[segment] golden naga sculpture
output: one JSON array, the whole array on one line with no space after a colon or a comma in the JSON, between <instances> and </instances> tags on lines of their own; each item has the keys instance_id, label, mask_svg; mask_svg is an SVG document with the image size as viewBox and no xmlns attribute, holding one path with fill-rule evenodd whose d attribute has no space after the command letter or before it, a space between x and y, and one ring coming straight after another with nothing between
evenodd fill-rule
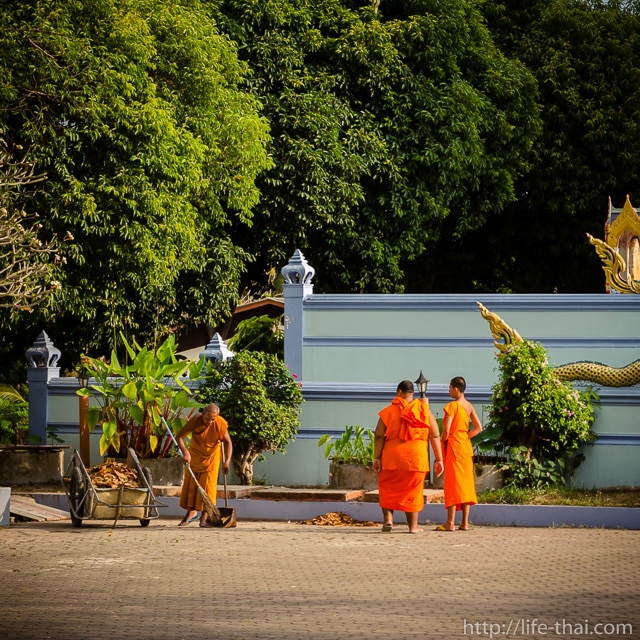
<instances>
[{"instance_id":1,"label":"golden naga sculpture","mask_svg":"<svg viewBox=\"0 0 640 640\"><path fill-rule=\"evenodd\" d=\"M499 351L503 351L511 344L523 342L523 340L519 333L506 324L502 318L495 313L490 311L483 305L479 301L477 304L483 318L489 322L491 332L495 340L494 344ZM503 339L503 343L497 342Z\"/></svg>"},{"instance_id":2,"label":"golden naga sculpture","mask_svg":"<svg viewBox=\"0 0 640 640\"><path fill-rule=\"evenodd\" d=\"M632 386L640 383L640 359L639 359L622 368L617 368L595 362L586 361L566 364L555 368L554 372L561 381L583 381L592 382L603 386L618 387ZM496 314L490 311L477 301L482 317L489 322L491 333L495 340L494 344L499 351L504 351L509 345L522 342L522 337ZM499 340L505 341L501 344Z\"/></svg>"}]
</instances>

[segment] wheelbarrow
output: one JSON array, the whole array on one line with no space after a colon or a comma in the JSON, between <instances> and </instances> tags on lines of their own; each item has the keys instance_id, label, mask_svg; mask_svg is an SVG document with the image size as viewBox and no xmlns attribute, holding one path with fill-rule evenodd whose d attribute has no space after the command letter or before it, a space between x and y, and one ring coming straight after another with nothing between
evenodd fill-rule
<instances>
[{"instance_id":1,"label":"wheelbarrow","mask_svg":"<svg viewBox=\"0 0 640 640\"><path fill-rule=\"evenodd\" d=\"M152 475L148 467L141 467L138 457L133 448L128 449L127 465L136 470L140 487L129 487L122 483L118 488L96 488L77 450L75 450L63 478L63 486L68 500L72 526L81 527L84 520L114 520L113 526L121 519L137 519L143 527L148 526L151 520L159 517L158 507L167 506L156 499L153 493Z\"/></svg>"}]
</instances>

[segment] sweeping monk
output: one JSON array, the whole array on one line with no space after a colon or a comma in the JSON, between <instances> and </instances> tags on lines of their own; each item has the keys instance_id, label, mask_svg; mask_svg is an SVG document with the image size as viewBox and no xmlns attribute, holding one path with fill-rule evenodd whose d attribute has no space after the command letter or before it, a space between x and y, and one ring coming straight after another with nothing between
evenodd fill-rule
<instances>
[{"instance_id":1,"label":"sweeping monk","mask_svg":"<svg viewBox=\"0 0 640 640\"><path fill-rule=\"evenodd\" d=\"M392 530L394 510L404 511L410 534L419 532L418 516L424 505L424 481L429 468L428 442L431 441L436 461L434 467L437 477L443 473L443 466L439 432L435 418L429 407L429 402L425 397L414 401L414 384L407 379L399 383L395 396L391 404L380 412L374 438L374 455L373 468L378 474L379 501L383 514L383 532L388 532Z\"/></svg>"},{"instance_id":2,"label":"sweeping monk","mask_svg":"<svg viewBox=\"0 0 640 640\"><path fill-rule=\"evenodd\" d=\"M469 517L470 507L478 502L475 489L472 445L470 439L482 431L482 424L472 404L465 399L466 381L461 377L455 377L450 381L449 394L454 400L444 407L443 431L442 436L445 463L444 480L444 496L447 513L447 521L435 529L439 531L454 531L456 511L463 511L459 529L465 531L469 530ZM469 430L469 422L473 423L473 428Z\"/></svg>"},{"instance_id":3,"label":"sweeping monk","mask_svg":"<svg viewBox=\"0 0 640 640\"><path fill-rule=\"evenodd\" d=\"M227 421L219 415L219 407L214 404L207 404L203 411L190 418L175 438L182 452L185 464L190 466L199 483L214 504L217 496L217 481L221 458L221 446L226 447L222 473L228 473L233 449L232 442L229 434ZM197 487L189 471L185 470L179 505L187 512L178 526L184 526L198 519L198 512L201 512L200 526L206 526L207 514ZM191 438L188 449L184 440L190 433Z\"/></svg>"}]
</instances>

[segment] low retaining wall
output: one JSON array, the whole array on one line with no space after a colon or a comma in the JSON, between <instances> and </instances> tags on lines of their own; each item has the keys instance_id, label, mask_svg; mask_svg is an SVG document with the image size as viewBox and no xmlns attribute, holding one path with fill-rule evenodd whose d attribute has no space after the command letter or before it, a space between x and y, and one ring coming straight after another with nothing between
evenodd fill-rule
<instances>
[{"instance_id":1,"label":"low retaining wall","mask_svg":"<svg viewBox=\"0 0 640 640\"><path fill-rule=\"evenodd\" d=\"M523 527L557 527L561 526L640 530L640 508L555 506L551 505L512 505L480 504L472 507L470 517L472 525L516 526ZM278 501L253 498L243 499L229 499L229 506L235 508L238 520L296 521L307 520L331 512L342 512L358 520L382 522L381 509L377 503L366 502L304 501L286 500ZM446 515L444 504L427 504L419 516L419 522L426 526L443 522ZM185 513L179 506L179 498L163 496L160 501L167 506L159 509L161 517L181 518ZM34 494L35 501L50 506L68 510L66 498L63 494ZM395 521L399 526L405 523L404 514L395 513Z\"/></svg>"}]
</instances>

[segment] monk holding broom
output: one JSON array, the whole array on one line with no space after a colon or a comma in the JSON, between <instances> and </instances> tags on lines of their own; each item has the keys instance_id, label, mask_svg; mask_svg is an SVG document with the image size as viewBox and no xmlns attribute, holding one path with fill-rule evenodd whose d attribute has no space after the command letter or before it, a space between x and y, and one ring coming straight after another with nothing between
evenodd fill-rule
<instances>
[{"instance_id":1,"label":"monk holding broom","mask_svg":"<svg viewBox=\"0 0 640 640\"><path fill-rule=\"evenodd\" d=\"M233 449L232 441L229 434L227 421L219 415L219 407L214 404L207 404L202 412L189 419L176 437L177 443L182 452L185 464L190 466L196 477L198 484L194 480L186 468L180 498L180 507L188 511L179 525L184 526L198 519L198 512L201 512L200 521L201 528L207 526L207 512L198 488L199 484L215 506L218 474L221 460L221 446L225 447L223 469L224 474L228 473ZM183 440L191 433L191 439L188 449Z\"/></svg>"}]
</instances>

